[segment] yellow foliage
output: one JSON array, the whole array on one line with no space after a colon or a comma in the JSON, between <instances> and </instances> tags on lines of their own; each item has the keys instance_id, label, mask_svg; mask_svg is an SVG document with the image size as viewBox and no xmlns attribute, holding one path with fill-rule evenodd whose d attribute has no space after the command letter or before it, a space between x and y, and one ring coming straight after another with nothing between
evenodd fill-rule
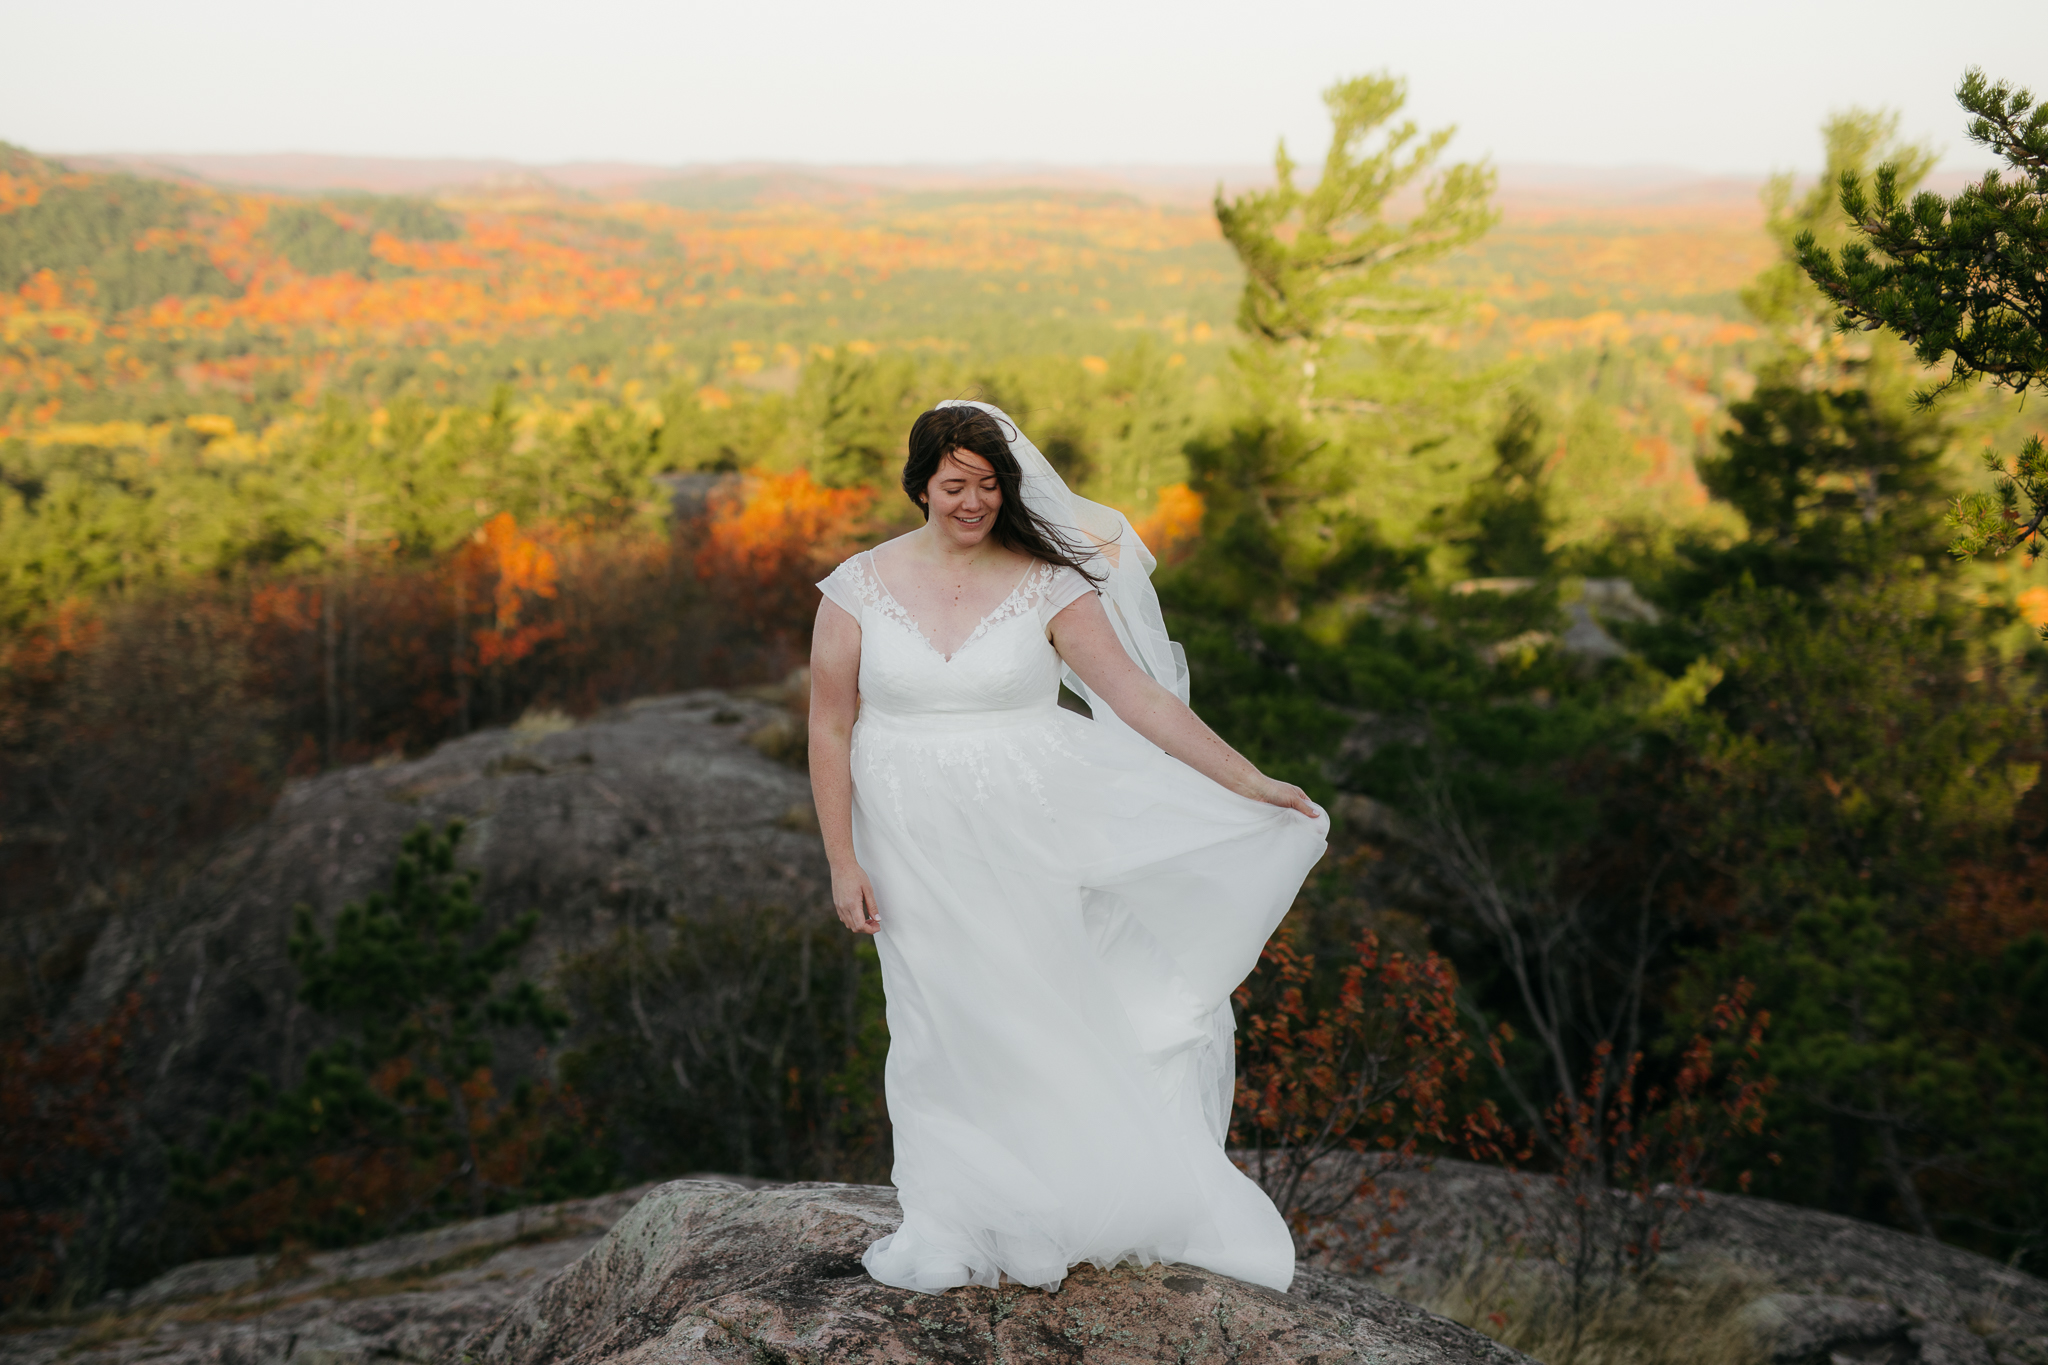
<instances>
[{"instance_id":1,"label":"yellow foliage","mask_svg":"<svg viewBox=\"0 0 2048 1365\"><path fill-rule=\"evenodd\" d=\"M153 429L135 421L114 421L101 423L56 423L35 432L30 437L33 444L40 446L91 446L111 449L128 448L155 449L161 445L162 428Z\"/></svg>"}]
</instances>

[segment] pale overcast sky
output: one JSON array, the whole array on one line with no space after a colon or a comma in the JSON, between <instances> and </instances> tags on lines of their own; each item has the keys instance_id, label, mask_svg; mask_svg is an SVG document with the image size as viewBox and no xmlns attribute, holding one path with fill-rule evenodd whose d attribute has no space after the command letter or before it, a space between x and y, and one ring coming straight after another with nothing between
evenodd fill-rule
<instances>
[{"instance_id":1,"label":"pale overcast sky","mask_svg":"<svg viewBox=\"0 0 2048 1365\"><path fill-rule=\"evenodd\" d=\"M0 138L41 151L309 152L685 163L761 159L833 163L1240 163L1264 161L1281 133L1302 153L1318 152L1324 124L1316 93L1335 77L1386 68L1410 78L1412 114L1427 126L1457 122L1456 154L1519 164L1658 165L1737 174L1816 166L1818 122L1831 110L1855 104L1899 109L1907 134L1937 143L1952 169L1977 169L1951 90L1971 63L2048 95L2048 0L1981 0L1953 9L1913 0L1471 0L1431 4L1408 0L1196 0L1142 5L1115 0L1024 0L1020 3L701 3L697 0L501 0L488 4L398 0L318 5L282 0L0 0L0 25L11 54L0 90Z\"/></svg>"}]
</instances>

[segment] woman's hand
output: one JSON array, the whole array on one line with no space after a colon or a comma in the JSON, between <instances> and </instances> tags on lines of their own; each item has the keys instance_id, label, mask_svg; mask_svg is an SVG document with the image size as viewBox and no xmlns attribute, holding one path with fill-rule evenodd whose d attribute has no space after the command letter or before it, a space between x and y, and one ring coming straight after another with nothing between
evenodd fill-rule
<instances>
[{"instance_id":1,"label":"woman's hand","mask_svg":"<svg viewBox=\"0 0 2048 1365\"><path fill-rule=\"evenodd\" d=\"M1263 802L1297 811L1311 818L1317 818L1323 813L1298 786L1262 776L1258 779L1255 789L1247 794Z\"/></svg>"},{"instance_id":2,"label":"woman's hand","mask_svg":"<svg viewBox=\"0 0 2048 1365\"><path fill-rule=\"evenodd\" d=\"M855 933L875 934L880 928L879 911L874 891L867 875L856 862L842 866L834 866L832 870L832 892L835 911L844 925Z\"/></svg>"}]
</instances>

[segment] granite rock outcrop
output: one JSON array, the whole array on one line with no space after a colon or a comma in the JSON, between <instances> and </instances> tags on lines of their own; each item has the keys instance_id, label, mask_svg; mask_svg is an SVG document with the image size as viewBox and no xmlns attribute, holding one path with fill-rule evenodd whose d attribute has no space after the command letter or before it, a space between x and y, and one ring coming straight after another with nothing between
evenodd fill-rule
<instances>
[{"instance_id":1,"label":"granite rock outcrop","mask_svg":"<svg viewBox=\"0 0 2048 1365\"><path fill-rule=\"evenodd\" d=\"M322 923L388 881L403 837L420 823L467 822L457 860L482 874L480 896L491 930L535 909L541 925L520 966L545 981L563 956L599 946L616 932L766 904L829 915L828 875L804 772L767 756L753 739L790 722L781 697L765 689L748 697L711 690L645 699L581 722L550 715L445 743L424 757L345 768L288 785L267 819L237 836L175 898L118 916L101 932L69 1011L74 1020L97 1019L131 989L144 995L148 1027L136 1038L130 1065L144 1103L144 1129L188 1145L202 1137L208 1120L242 1104L252 1072L285 1087L297 1080L308 1051L327 1042L324 1022L299 1002L287 948L294 904L307 903ZM510 1079L531 1054L531 1042L498 1050ZM131 1182L157 1178L145 1165L130 1172Z\"/></svg>"},{"instance_id":2,"label":"granite rock outcrop","mask_svg":"<svg viewBox=\"0 0 2048 1365\"><path fill-rule=\"evenodd\" d=\"M1360 1276L1305 1262L1286 1295L1183 1266L1076 1270L1056 1295L1010 1286L921 1296L871 1282L858 1253L900 1220L892 1189L853 1185L778 1185L711 1175L469 1222L347 1250L296 1257L240 1257L187 1264L69 1324L0 1334L0 1365L536 1365L663 1362L988 1361L1370 1361L1390 1365L1518 1365L1529 1358L1412 1303L1460 1272L1519 1205L1548 1196L1500 1171L1448 1162L1396 1176L1409 1200L1381 1276ZM2044 1365L2048 1360L2048 1282L1970 1253L1868 1224L1758 1199L1722 1195L1673 1225L1670 1272L1732 1279L1750 1296L1737 1316L1758 1365Z\"/></svg>"}]
</instances>

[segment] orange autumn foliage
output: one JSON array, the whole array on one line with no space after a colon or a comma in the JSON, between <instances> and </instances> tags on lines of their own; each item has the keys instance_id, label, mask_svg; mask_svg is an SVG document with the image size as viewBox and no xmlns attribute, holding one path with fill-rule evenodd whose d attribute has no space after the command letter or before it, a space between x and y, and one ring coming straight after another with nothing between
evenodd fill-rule
<instances>
[{"instance_id":1,"label":"orange autumn foliage","mask_svg":"<svg viewBox=\"0 0 2048 1365\"><path fill-rule=\"evenodd\" d=\"M1145 544L1162 563L1171 563L1190 546L1199 532L1205 511L1203 496L1182 482L1160 488L1154 513L1134 523L1134 528Z\"/></svg>"},{"instance_id":2,"label":"orange autumn foliage","mask_svg":"<svg viewBox=\"0 0 2048 1365\"><path fill-rule=\"evenodd\" d=\"M288 632L310 631L317 621L320 605L318 592L304 585L285 583L258 585L251 593L250 611L252 620L257 626L276 626Z\"/></svg>"},{"instance_id":3,"label":"orange autumn foliage","mask_svg":"<svg viewBox=\"0 0 2048 1365\"><path fill-rule=\"evenodd\" d=\"M16 209L29 207L39 202L44 191L44 185L36 179L7 172L0 171L0 212L8 212Z\"/></svg>"},{"instance_id":4,"label":"orange autumn foliage","mask_svg":"<svg viewBox=\"0 0 2048 1365\"><path fill-rule=\"evenodd\" d=\"M485 523L458 552L453 569L461 587L493 603L492 625L471 631L477 668L490 668L523 659L544 641L560 638L565 631L561 622L521 623L521 614L531 599L552 599L557 596L559 572L555 554L537 539L522 532L511 512L501 512Z\"/></svg>"},{"instance_id":5,"label":"orange autumn foliage","mask_svg":"<svg viewBox=\"0 0 2048 1365\"><path fill-rule=\"evenodd\" d=\"M2048 625L2048 587L2036 585L2019 593L2016 602L2022 617L2028 624L2037 628Z\"/></svg>"},{"instance_id":6,"label":"orange autumn foliage","mask_svg":"<svg viewBox=\"0 0 2048 1365\"><path fill-rule=\"evenodd\" d=\"M476 533L473 543L483 549L496 573L495 600L497 623L501 630L517 623L523 594L552 599L556 594L557 566L553 554L532 537L521 534L511 513L502 511Z\"/></svg>"},{"instance_id":7,"label":"orange autumn foliage","mask_svg":"<svg viewBox=\"0 0 2048 1365\"><path fill-rule=\"evenodd\" d=\"M303 275L277 254L264 235L274 196L214 194L214 211L197 216L189 229L153 229L146 246L197 248L242 290L239 296L168 297L137 313L143 332L222 331L237 327L281 333L318 329L364 340L487 340L509 328L571 322L606 313L642 313L704 305L699 277L786 273L813 280L931 270L971 273L1070 273L1098 268L1100 253L1165 252L1215 238L1208 216L1135 204L1075 205L1054 198L924 211L881 227L820 205L712 215L647 203L550 206L543 210L462 213L463 235L456 241L405 241L379 231L370 238L371 254L401 272L375 278L349 273ZM34 307L50 308L63 299L63 286L45 271L21 291ZM644 242L647 233L672 241L682 268L649 269ZM0 212L34 203L35 186L10 178ZM760 296L784 307L802 297L785 287ZM735 285L724 292L729 302L757 297Z\"/></svg>"},{"instance_id":8,"label":"orange autumn foliage","mask_svg":"<svg viewBox=\"0 0 2048 1365\"><path fill-rule=\"evenodd\" d=\"M875 499L870 488L837 489L816 485L806 471L787 474L752 473L741 478L733 488L713 497L695 568L699 578L713 584L722 595L729 593L744 613L800 630L816 604L811 583L850 553Z\"/></svg>"},{"instance_id":9,"label":"orange autumn foliage","mask_svg":"<svg viewBox=\"0 0 2048 1365\"><path fill-rule=\"evenodd\" d=\"M198 387L220 346L262 355L261 368L289 370L300 383L240 388L249 402L284 392L310 403L336 370L404 348L502 348L526 339L546 346L607 319L693 328L700 309L813 309L909 272L1000 277L999 292L1077 291L1104 270L1221 283L1219 270L1152 269L1152 258L1217 242L1216 224L1207 212L1113 199L1079 202L1059 193L876 211L872 204L789 203L707 213L655 203L443 198L438 209L458 234L451 240L404 240L338 203L321 206L336 227L359 235L376 268L312 272L295 267L277 236L276 211L297 202L287 197L187 185L180 190L180 220L137 233L136 250L184 253L212 265L230 288L172 295L110 314L91 273L41 274L0 293L0 332L100 344L81 353L30 347L0 354L0 435L26 434L43 420L22 421L41 395L79 388L104 392L149 387L174 377ZM0 216L31 207L58 184L104 191L110 178L26 165L0 173ZM547 390L554 384L544 365L518 369L517 385ZM466 360L440 367L464 374Z\"/></svg>"},{"instance_id":10,"label":"orange autumn foliage","mask_svg":"<svg viewBox=\"0 0 2048 1365\"><path fill-rule=\"evenodd\" d=\"M23 302L34 308L45 310L55 310L63 307L66 301L66 291L63 283L52 270L45 268L35 272L19 286L17 293Z\"/></svg>"},{"instance_id":11,"label":"orange autumn foliage","mask_svg":"<svg viewBox=\"0 0 2048 1365\"><path fill-rule=\"evenodd\" d=\"M89 604L78 598L67 598L48 617L15 636L0 653L0 668L35 678L45 677L62 659L87 651L97 642L104 628L103 621L93 613Z\"/></svg>"}]
</instances>

